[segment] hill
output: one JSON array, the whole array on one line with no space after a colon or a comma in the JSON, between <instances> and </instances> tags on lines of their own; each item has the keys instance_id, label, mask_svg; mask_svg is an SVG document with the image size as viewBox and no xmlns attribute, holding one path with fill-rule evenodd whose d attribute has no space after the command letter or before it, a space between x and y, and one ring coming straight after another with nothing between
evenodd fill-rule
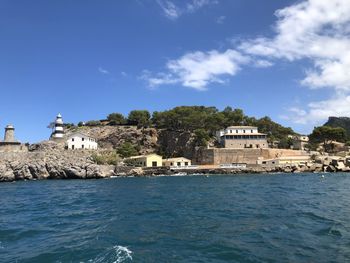
<instances>
[{"instance_id":1,"label":"hill","mask_svg":"<svg viewBox=\"0 0 350 263\"><path fill-rule=\"evenodd\" d=\"M146 110L132 110L127 117L119 113L110 113L105 120L91 120L84 123L80 122L78 125L70 124L67 127L68 132L80 130L97 139L101 148L117 149L125 147L125 143L131 144L139 154L154 152L161 154L165 157L184 156L191 159L196 153L198 147L210 145L213 146L217 144L215 135L216 131L223 129L231 125L244 125L257 126L260 132L267 134L270 142L277 140L283 142L287 142L287 136L295 133L291 128L283 126L273 121L268 117L264 117L259 119L245 115L241 109L234 109L227 107L221 111L215 107L195 106L180 106L169 110L150 113Z\"/></svg>"},{"instance_id":2,"label":"hill","mask_svg":"<svg viewBox=\"0 0 350 263\"><path fill-rule=\"evenodd\" d=\"M330 116L328 120L323 126L338 127L344 128L346 132L347 137L349 138L350 136L350 118L348 117L338 117Z\"/></svg>"}]
</instances>

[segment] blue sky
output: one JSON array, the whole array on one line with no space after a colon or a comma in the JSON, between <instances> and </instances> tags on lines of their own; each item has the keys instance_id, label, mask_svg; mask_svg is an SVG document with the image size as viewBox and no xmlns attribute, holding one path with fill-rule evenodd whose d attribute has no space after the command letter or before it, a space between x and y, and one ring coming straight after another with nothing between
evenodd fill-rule
<instances>
[{"instance_id":1,"label":"blue sky","mask_svg":"<svg viewBox=\"0 0 350 263\"><path fill-rule=\"evenodd\" d=\"M0 129L10 122L15 125L18 139L24 142L34 142L49 138L50 132L46 127L60 111L66 123L105 118L111 111L125 114L134 109L163 110L182 105L200 105L215 106L221 109L228 105L235 108L242 108L246 114L258 117L269 116L274 120L303 133L310 132L314 126L323 123L329 115L350 115L349 78L346 73L350 67L349 42L349 0L324 1L320 0L299 1L251 0L193 0L189 1L141 0L118 1L110 0L62 0L58 1L36 0L28 1L0 0ZM327 42L327 49L321 46Z\"/></svg>"}]
</instances>

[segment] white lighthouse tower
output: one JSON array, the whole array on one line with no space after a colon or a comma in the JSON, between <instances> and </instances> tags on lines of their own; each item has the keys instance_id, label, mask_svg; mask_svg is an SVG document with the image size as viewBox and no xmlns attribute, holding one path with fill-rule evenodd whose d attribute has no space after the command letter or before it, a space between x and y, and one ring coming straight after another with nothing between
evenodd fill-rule
<instances>
[{"instance_id":1,"label":"white lighthouse tower","mask_svg":"<svg viewBox=\"0 0 350 263\"><path fill-rule=\"evenodd\" d=\"M58 114L55 121L53 131L51 135L51 139L54 140L62 140L64 137L64 125L61 114Z\"/></svg>"}]
</instances>

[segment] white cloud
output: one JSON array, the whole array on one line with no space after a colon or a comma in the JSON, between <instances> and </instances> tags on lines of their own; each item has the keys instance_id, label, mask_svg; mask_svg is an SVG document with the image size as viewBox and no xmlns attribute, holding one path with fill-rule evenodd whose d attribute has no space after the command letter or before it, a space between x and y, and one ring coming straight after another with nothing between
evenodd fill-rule
<instances>
[{"instance_id":1,"label":"white cloud","mask_svg":"<svg viewBox=\"0 0 350 263\"><path fill-rule=\"evenodd\" d=\"M314 102L309 103L307 110L302 109L298 107L293 107L289 109L289 116L282 116L286 119L294 122L298 124L319 125L320 121L324 121L330 116L350 116L350 95L347 95L340 93L326 100Z\"/></svg>"},{"instance_id":2,"label":"white cloud","mask_svg":"<svg viewBox=\"0 0 350 263\"><path fill-rule=\"evenodd\" d=\"M173 20L177 19L180 15L180 9L171 1L157 0L157 2L161 8L163 12L166 17Z\"/></svg>"},{"instance_id":3,"label":"white cloud","mask_svg":"<svg viewBox=\"0 0 350 263\"><path fill-rule=\"evenodd\" d=\"M189 12L193 12L207 5L218 4L218 1L210 0L192 0L192 2L188 3L186 7L186 10Z\"/></svg>"},{"instance_id":4,"label":"white cloud","mask_svg":"<svg viewBox=\"0 0 350 263\"><path fill-rule=\"evenodd\" d=\"M333 89L335 95L327 100L309 103L305 109L300 109L299 114L294 110L291 111L291 119L298 123L320 122L331 115L340 115L344 114L349 115L350 112L348 102L350 91L350 0L334 0L330 1L322 0L308 0L277 11L276 15L278 19L275 28L276 36L273 38L259 38L243 42L240 46L240 51L255 57L262 57L272 59L285 59L292 62L298 60L305 59L312 62L313 67L307 70L305 78L300 83L305 86L314 89L324 88Z\"/></svg>"},{"instance_id":5,"label":"white cloud","mask_svg":"<svg viewBox=\"0 0 350 263\"><path fill-rule=\"evenodd\" d=\"M101 74L109 74L111 73L107 70L101 67L99 67L98 70Z\"/></svg>"},{"instance_id":6,"label":"white cloud","mask_svg":"<svg viewBox=\"0 0 350 263\"><path fill-rule=\"evenodd\" d=\"M155 76L150 75L152 74L144 75L144 79L146 79L151 87L167 84L175 84L180 83L181 85L199 90L205 90L207 85L214 82L223 83L224 81L221 77L225 75L233 76L240 70L240 66L249 62L249 58L243 56L237 51L230 49L221 53L215 50L207 52L202 52L198 51L186 54L178 59L169 61L166 66L168 71L165 73L160 73Z\"/></svg>"},{"instance_id":7,"label":"white cloud","mask_svg":"<svg viewBox=\"0 0 350 263\"><path fill-rule=\"evenodd\" d=\"M261 59L257 59L259 60L254 60L254 66L260 68L265 68L273 66L273 63L267 60Z\"/></svg>"},{"instance_id":8,"label":"white cloud","mask_svg":"<svg viewBox=\"0 0 350 263\"><path fill-rule=\"evenodd\" d=\"M208 5L216 4L219 2L215 0L193 0L189 2L185 5L184 6L180 6L175 4L174 1L166 0L157 0L158 5L160 6L163 12L166 17L172 20L175 20L184 14L193 13L200 9L201 8Z\"/></svg>"},{"instance_id":9,"label":"white cloud","mask_svg":"<svg viewBox=\"0 0 350 263\"><path fill-rule=\"evenodd\" d=\"M219 24L223 24L226 18L226 16L220 16L216 19L216 23Z\"/></svg>"},{"instance_id":10,"label":"white cloud","mask_svg":"<svg viewBox=\"0 0 350 263\"><path fill-rule=\"evenodd\" d=\"M213 51L207 52L198 51L186 54L179 58L169 61L166 66L166 72L149 78L149 84L155 86L165 84L173 84L178 83L184 86L202 90L209 84L213 82L222 82L222 75L234 76L244 65L264 68L269 67L281 60L293 62L304 60L311 62L312 66L305 71L305 77L299 81L301 85L313 89L327 88L334 92L332 96L321 101L314 101L301 108L291 108L289 112L289 119L297 123L316 123L324 120L331 115L350 115L350 6L350 0L304 0L275 12L277 20L274 26L274 37L260 37L241 41L236 49L229 49L224 52ZM211 1L197 1L197 8L201 7ZM196 10L195 5L185 10Z\"/></svg>"}]
</instances>

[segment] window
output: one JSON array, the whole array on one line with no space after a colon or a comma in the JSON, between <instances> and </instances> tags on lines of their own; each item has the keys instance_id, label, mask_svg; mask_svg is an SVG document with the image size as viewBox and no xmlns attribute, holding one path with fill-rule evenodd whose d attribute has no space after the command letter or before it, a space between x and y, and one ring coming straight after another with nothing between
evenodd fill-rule
<instances>
[{"instance_id":1,"label":"window","mask_svg":"<svg viewBox=\"0 0 350 263\"><path fill-rule=\"evenodd\" d=\"M236 133L238 133L238 130L236 130Z\"/></svg>"},{"instance_id":2,"label":"window","mask_svg":"<svg viewBox=\"0 0 350 263\"><path fill-rule=\"evenodd\" d=\"M83 141L86 139L83 137L82 140Z\"/></svg>"},{"instance_id":3,"label":"window","mask_svg":"<svg viewBox=\"0 0 350 263\"><path fill-rule=\"evenodd\" d=\"M82 146L82 149L84 149L84 143Z\"/></svg>"},{"instance_id":4,"label":"window","mask_svg":"<svg viewBox=\"0 0 350 263\"><path fill-rule=\"evenodd\" d=\"M173 162L171 162L170 165L173 166Z\"/></svg>"},{"instance_id":5,"label":"window","mask_svg":"<svg viewBox=\"0 0 350 263\"><path fill-rule=\"evenodd\" d=\"M251 130L251 133L253 133L253 130Z\"/></svg>"},{"instance_id":6,"label":"window","mask_svg":"<svg viewBox=\"0 0 350 263\"><path fill-rule=\"evenodd\" d=\"M72 142L74 142L74 138L72 138Z\"/></svg>"},{"instance_id":7,"label":"window","mask_svg":"<svg viewBox=\"0 0 350 263\"><path fill-rule=\"evenodd\" d=\"M157 167L157 161L153 161L152 163L152 167Z\"/></svg>"},{"instance_id":8,"label":"window","mask_svg":"<svg viewBox=\"0 0 350 263\"><path fill-rule=\"evenodd\" d=\"M72 147L73 151L75 147L73 144Z\"/></svg>"},{"instance_id":9,"label":"window","mask_svg":"<svg viewBox=\"0 0 350 263\"><path fill-rule=\"evenodd\" d=\"M177 162L177 166L181 166L181 162Z\"/></svg>"},{"instance_id":10,"label":"window","mask_svg":"<svg viewBox=\"0 0 350 263\"><path fill-rule=\"evenodd\" d=\"M185 162L185 166L188 166L188 162Z\"/></svg>"}]
</instances>

